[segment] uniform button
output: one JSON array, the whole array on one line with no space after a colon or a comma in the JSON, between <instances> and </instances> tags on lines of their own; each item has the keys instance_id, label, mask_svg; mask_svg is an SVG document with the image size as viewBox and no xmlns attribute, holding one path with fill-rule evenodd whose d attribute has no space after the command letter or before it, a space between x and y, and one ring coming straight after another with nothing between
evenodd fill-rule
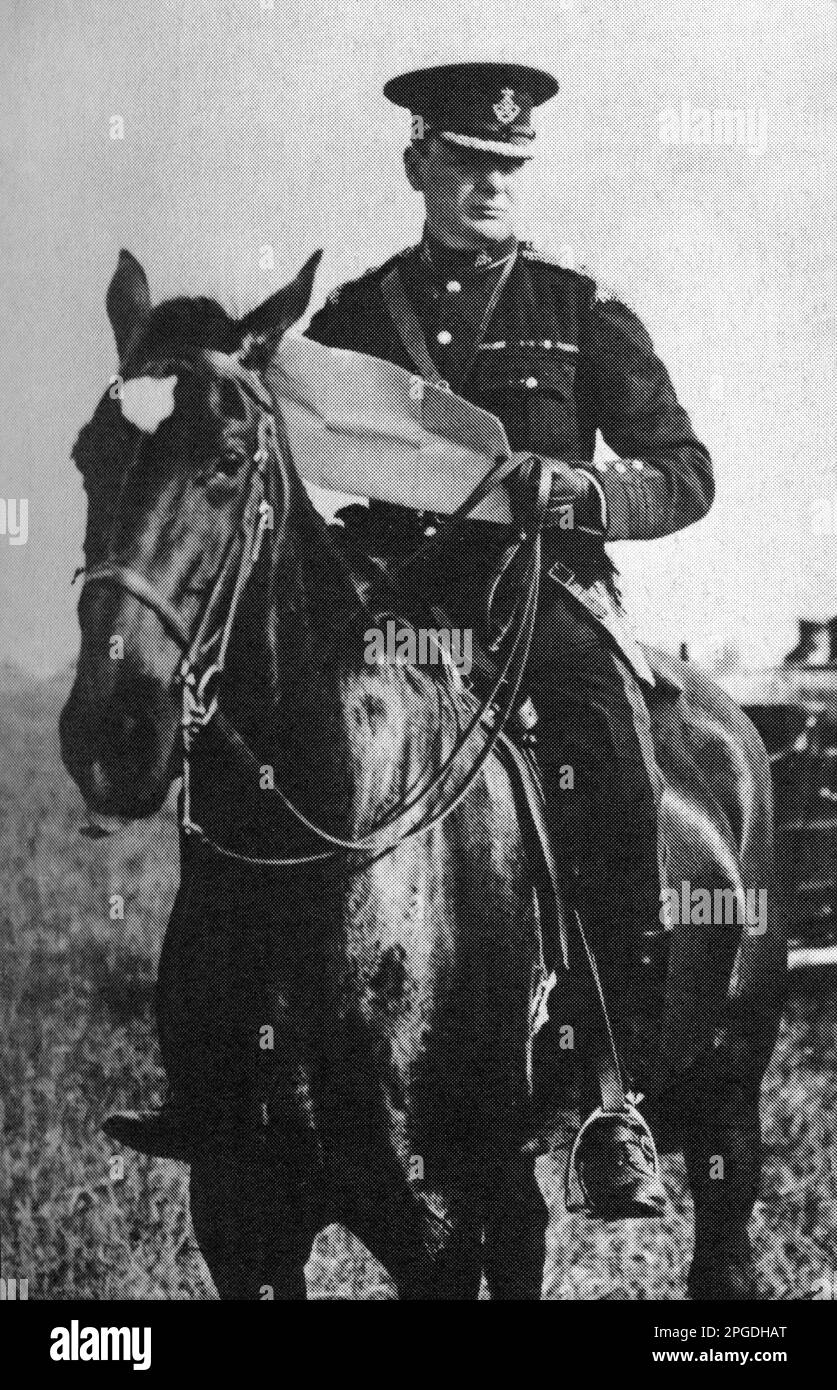
<instances>
[{"instance_id":1,"label":"uniform button","mask_svg":"<svg viewBox=\"0 0 837 1390\"><path fill-rule=\"evenodd\" d=\"M537 387L538 383L538 379L530 376L525 379L525 386L530 389Z\"/></svg>"},{"instance_id":2,"label":"uniform button","mask_svg":"<svg viewBox=\"0 0 837 1390\"><path fill-rule=\"evenodd\" d=\"M593 467L599 472L603 473L607 471L607 464L602 462L596 462Z\"/></svg>"},{"instance_id":3,"label":"uniform button","mask_svg":"<svg viewBox=\"0 0 837 1390\"><path fill-rule=\"evenodd\" d=\"M429 525L424 527L423 534L426 538L430 538L434 536L437 532L438 528L434 525Z\"/></svg>"},{"instance_id":4,"label":"uniform button","mask_svg":"<svg viewBox=\"0 0 837 1390\"><path fill-rule=\"evenodd\" d=\"M452 334L447 330L441 330L437 335L437 340L439 344L445 346L451 343L452 339Z\"/></svg>"},{"instance_id":5,"label":"uniform button","mask_svg":"<svg viewBox=\"0 0 837 1390\"><path fill-rule=\"evenodd\" d=\"M615 470L619 473L623 473L627 471L627 467L624 463L620 462L616 462L614 465Z\"/></svg>"},{"instance_id":6,"label":"uniform button","mask_svg":"<svg viewBox=\"0 0 837 1390\"><path fill-rule=\"evenodd\" d=\"M461 291L462 287L460 282L454 279L447 282L446 288L449 293L457 293Z\"/></svg>"},{"instance_id":7,"label":"uniform button","mask_svg":"<svg viewBox=\"0 0 837 1390\"><path fill-rule=\"evenodd\" d=\"M632 462L632 468L637 471L641 471L643 468L643 461L636 460Z\"/></svg>"}]
</instances>

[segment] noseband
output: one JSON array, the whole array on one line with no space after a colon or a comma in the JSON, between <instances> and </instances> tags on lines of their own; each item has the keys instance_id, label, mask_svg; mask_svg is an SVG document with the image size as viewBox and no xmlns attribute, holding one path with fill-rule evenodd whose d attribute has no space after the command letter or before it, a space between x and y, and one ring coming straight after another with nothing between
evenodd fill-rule
<instances>
[{"instance_id":1,"label":"noseband","mask_svg":"<svg viewBox=\"0 0 837 1390\"><path fill-rule=\"evenodd\" d=\"M91 584L110 583L137 598L157 615L166 631L185 652L190 643L190 634L178 610L139 572L129 567L115 564L103 564L87 572L82 589L83 594Z\"/></svg>"}]
</instances>

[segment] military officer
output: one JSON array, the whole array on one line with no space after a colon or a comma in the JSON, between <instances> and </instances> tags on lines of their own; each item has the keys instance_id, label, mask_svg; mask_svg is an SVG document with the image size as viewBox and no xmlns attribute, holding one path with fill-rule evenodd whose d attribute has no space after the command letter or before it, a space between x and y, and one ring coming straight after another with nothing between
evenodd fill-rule
<instances>
[{"instance_id":1,"label":"military officer","mask_svg":"<svg viewBox=\"0 0 837 1390\"><path fill-rule=\"evenodd\" d=\"M310 323L309 336L324 344L388 359L499 415L521 467L509 489L514 513L525 520L534 455L549 460L551 488L542 603L526 679L538 710L542 762L575 767L572 791L550 778L580 870L580 894L622 1049L636 1082L648 1090L667 937L660 921L657 815L660 784L640 681L654 679L620 619L606 541L654 539L700 520L713 500L712 468L642 323L623 302L598 288L593 278L558 265L515 236L518 188L535 143L531 112L559 90L553 77L534 68L471 62L408 73L385 84L385 96L411 113L412 137L403 159L410 186L424 197L426 222L420 243L334 293ZM421 581L459 625L478 624L488 576L509 534L492 523L470 523L450 551L437 554ZM657 1213L665 1197L629 1126L599 1131L590 1194L593 1212L605 1216ZM346 521L371 554L403 556L414 550L439 525L439 518L373 500L368 509L348 508ZM617 458L594 462L597 431Z\"/></svg>"},{"instance_id":2,"label":"military officer","mask_svg":"<svg viewBox=\"0 0 837 1390\"><path fill-rule=\"evenodd\" d=\"M665 962L666 934L661 927L657 824L660 785L641 682L654 682L641 652L622 623L606 542L664 537L702 518L713 500L712 466L639 319L622 301L602 291L591 277L558 265L515 236L520 175L535 153L531 112L558 92L556 79L531 67L472 62L413 72L387 82L385 96L411 113L411 140L403 158L409 184L424 200L426 220L421 242L334 293L310 323L309 336L324 344L390 360L500 416L520 466L508 488L513 514L524 523L544 459L550 478L542 599L525 682L539 713L541 758L579 874L580 905L593 941L624 1061L644 1090L652 1083L654 1023ZM605 1217L659 1213L665 1198L657 1174L630 1124L599 1128L587 1175L591 1211ZM486 584L508 539L508 527L475 521L466 525L454 546L436 554L420 582L459 625L479 628ZM438 517L375 501L346 511L347 526L371 555L400 557L415 551L440 523ZM142 1151L178 1154L185 1146L175 1103L154 1115L115 1117L107 1132ZM570 763L575 773L571 790L548 770ZM593 459L598 432L616 457L608 462Z\"/></svg>"}]
</instances>

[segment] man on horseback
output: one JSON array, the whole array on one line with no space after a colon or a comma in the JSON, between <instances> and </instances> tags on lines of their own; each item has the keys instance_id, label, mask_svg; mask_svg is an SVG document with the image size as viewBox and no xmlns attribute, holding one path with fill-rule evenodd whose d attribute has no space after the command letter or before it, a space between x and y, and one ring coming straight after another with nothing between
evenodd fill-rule
<instances>
[{"instance_id":1,"label":"man on horseback","mask_svg":"<svg viewBox=\"0 0 837 1390\"><path fill-rule=\"evenodd\" d=\"M508 487L514 518L524 528L540 487L549 485L544 552L546 581L526 678L538 715L538 746L549 791L579 870L578 899L597 957L618 1042L634 1083L647 1088L652 1073L669 936L661 923L657 828L660 782L641 682L654 683L644 657L622 625L605 542L666 536L702 518L713 500L712 466L640 321L622 302L598 289L592 278L556 264L516 238L514 223L519 176L532 155L531 110L554 95L559 84L547 73L517 66L481 63L430 69L395 78L383 89L388 99L412 112L412 139L404 160L409 183L425 199L426 223L421 243L332 294L310 325L308 335L323 344L386 358L488 409L502 420L521 466ZM631 1125L599 1128L587 1175L592 1212L609 1217L659 1212L663 1191ZM441 547L420 577L422 585L460 625L475 624L500 550L506 542L491 523L471 522L458 531L453 554ZM346 524L371 555L404 557L435 533L441 518L373 500L368 509L346 508ZM597 430L617 458L593 463ZM569 763L574 770L571 789L557 771Z\"/></svg>"},{"instance_id":2,"label":"man on horseback","mask_svg":"<svg viewBox=\"0 0 837 1390\"><path fill-rule=\"evenodd\" d=\"M606 542L662 538L702 518L713 501L712 466L639 319L622 302L599 289L592 277L552 262L514 234L519 178L532 154L531 110L555 95L559 84L547 73L514 65L481 63L430 69L395 78L383 89L388 99L412 113L412 139L405 156L406 177L425 202L426 224L420 243L334 293L310 323L309 336L322 344L386 359L498 415L520 465L507 485L515 523L523 530L538 504L545 515L544 582L525 683L538 714L538 744L547 790L578 877L576 900L593 945L619 1049L634 1085L647 1089L652 1078L669 937L661 922L657 824L660 788L643 688L655 682L642 653L622 623ZM665 1198L638 1119L599 1125L587 1157L586 1189L592 1214L608 1217L660 1213ZM478 619L508 536L506 527L471 521L459 528L455 547L440 547L412 582L454 622L489 640ZM343 513L351 538L373 557L405 557L423 546L441 524L437 515L374 501ZM135 1147L157 1153L178 1152L176 1109L159 1118L139 1118L107 1131ZM598 432L616 458L593 461Z\"/></svg>"}]
</instances>

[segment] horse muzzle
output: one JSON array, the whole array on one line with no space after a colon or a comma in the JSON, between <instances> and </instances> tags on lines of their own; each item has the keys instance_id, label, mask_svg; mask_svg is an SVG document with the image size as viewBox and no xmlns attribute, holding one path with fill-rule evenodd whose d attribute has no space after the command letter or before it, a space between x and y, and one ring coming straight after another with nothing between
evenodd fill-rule
<instances>
[{"instance_id":1,"label":"horse muzzle","mask_svg":"<svg viewBox=\"0 0 837 1390\"><path fill-rule=\"evenodd\" d=\"M77 682L59 720L63 763L78 786L93 817L91 823L92 833L103 830L102 818L139 819L155 814L164 802L175 773L177 744L179 728L176 709L170 697L143 705L138 701L125 702L113 697L105 703L94 700L81 693Z\"/></svg>"}]
</instances>

